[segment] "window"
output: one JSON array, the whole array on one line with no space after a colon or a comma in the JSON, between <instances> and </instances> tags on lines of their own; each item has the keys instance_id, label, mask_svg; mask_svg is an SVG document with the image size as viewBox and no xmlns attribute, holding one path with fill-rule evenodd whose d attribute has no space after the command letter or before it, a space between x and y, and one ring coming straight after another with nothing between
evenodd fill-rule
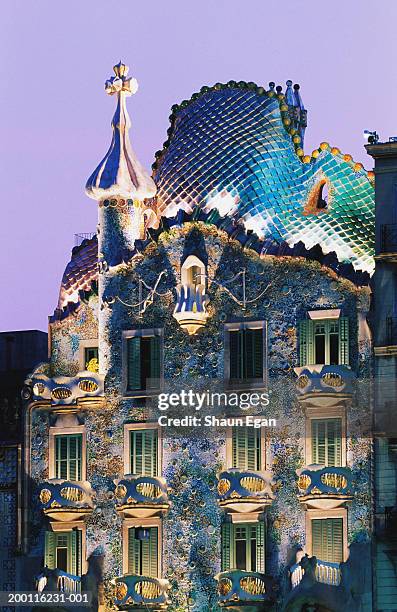
<instances>
[{"instance_id":1,"label":"window","mask_svg":"<svg viewBox=\"0 0 397 612\"><path fill-rule=\"evenodd\" d=\"M138 429L140 430L130 430L130 473L148 476L158 476L158 434L156 429Z\"/></svg>"},{"instance_id":2,"label":"window","mask_svg":"<svg viewBox=\"0 0 397 612\"><path fill-rule=\"evenodd\" d=\"M222 526L222 571L226 571L230 569L239 569L249 571L265 573L265 526L263 522L257 522L255 523L224 523Z\"/></svg>"},{"instance_id":3,"label":"window","mask_svg":"<svg viewBox=\"0 0 397 612\"><path fill-rule=\"evenodd\" d=\"M329 418L327 419L311 419L311 426L312 454L312 463L317 464L322 464L326 466L342 466L342 420L339 418Z\"/></svg>"},{"instance_id":4,"label":"window","mask_svg":"<svg viewBox=\"0 0 397 612\"><path fill-rule=\"evenodd\" d=\"M345 316L337 319L330 319L316 320L308 319L300 322L300 366L316 364L335 365L349 365L349 343L348 320Z\"/></svg>"},{"instance_id":5,"label":"window","mask_svg":"<svg viewBox=\"0 0 397 612\"><path fill-rule=\"evenodd\" d=\"M84 350L84 359L85 369L88 369L90 362L94 359L98 361L99 355L98 351L98 347L94 346L90 347L85 347Z\"/></svg>"},{"instance_id":6,"label":"window","mask_svg":"<svg viewBox=\"0 0 397 612\"><path fill-rule=\"evenodd\" d=\"M262 461L261 434L259 429L255 429L251 427L234 427L232 430L232 467L244 470L251 470L258 471L262 469Z\"/></svg>"},{"instance_id":7,"label":"window","mask_svg":"<svg viewBox=\"0 0 397 612\"><path fill-rule=\"evenodd\" d=\"M328 562L339 563L343 561L343 518L327 518L325 519L314 519L311 521L312 527L312 554L320 560Z\"/></svg>"},{"instance_id":8,"label":"window","mask_svg":"<svg viewBox=\"0 0 397 612\"><path fill-rule=\"evenodd\" d=\"M228 363L225 372L229 379L234 382L263 381L264 377L264 340L265 338L263 322L260 326L245 323L247 324L231 324L226 326L228 337Z\"/></svg>"},{"instance_id":9,"label":"window","mask_svg":"<svg viewBox=\"0 0 397 612\"><path fill-rule=\"evenodd\" d=\"M154 577L158 577L158 527L132 527L128 529L128 574L134 574L142 576Z\"/></svg>"},{"instance_id":10,"label":"window","mask_svg":"<svg viewBox=\"0 0 397 612\"><path fill-rule=\"evenodd\" d=\"M60 532L47 531L45 535L45 565L50 569L58 569L71 574L79 576L82 572L82 534L81 530L75 529L70 531Z\"/></svg>"},{"instance_id":11,"label":"window","mask_svg":"<svg viewBox=\"0 0 397 612\"><path fill-rule=\"evenodd\" d=\"M66 435L55 435L55 478L59 479L77 481L82 480L82 434L70 434Z\"/></svg>"},{"instance_id":12,"label":"window","mask_svg":"<svg viewBox=\"0 0 397 612\"><path fill-rule=\"evenodd\" d=\"M160 351L161 344L159 335L141 335L143 332L139 334L126 338L126 343L127 347L126 352L127 369L126 376L127 379L126 384L127 391L132 391L152 389L158 388L158 380L160 377Z\"/></svg>"}]
</instances>

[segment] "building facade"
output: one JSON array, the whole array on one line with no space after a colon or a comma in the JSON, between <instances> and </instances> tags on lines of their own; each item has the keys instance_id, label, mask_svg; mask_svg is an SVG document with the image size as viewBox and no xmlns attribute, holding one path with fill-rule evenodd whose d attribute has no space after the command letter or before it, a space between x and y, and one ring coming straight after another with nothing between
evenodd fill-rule
<instances>
[{"instance_id":1,"label":"building facade","mask_svg":"<svg viewBox=\"0 0 397 612\"><path fill-rule=\"evenodd\" d=\"M157 155L150 178L131 149L126 99L138 86L120 62L104 88L117 99L111 148L87 182L86 193L98 203L98 234L75 248L61 283L59 303L49 323L50 359L27 378L25 460L28 527L25 548L40 591L55 586L63 591L94 593L92 609L195 611L243 610L334 611L375 609L371 541L373 524L372 347L369 324L371 301L370 277L374 269L374 177L348 155L324 143L308 157L302 149L307 117L298 85L265 89L252 83L233 82L207 87L172 109L168 141ZM207 392L202 412L182 402L160 407L159 398L190 391ZM226 402L215 412L208 396L219 393ZM186 416L203 420L179 425L174 420Z\"/></svg>"}]
</instances>

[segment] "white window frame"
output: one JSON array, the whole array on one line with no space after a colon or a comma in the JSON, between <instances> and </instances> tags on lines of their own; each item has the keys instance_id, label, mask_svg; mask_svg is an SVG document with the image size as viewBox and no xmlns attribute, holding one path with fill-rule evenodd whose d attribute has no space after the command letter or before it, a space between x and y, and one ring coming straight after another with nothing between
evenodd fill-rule
<instances>
[{"instance_id":1,"label":"white window frame","mask_svg":"<svg viewBox=\"0 0 397 612\"><path fill-rule=\"evenodd\" d=\"M94 338L94 339L85 340L80 340L79 349L79 363L80 371L84 371L86 370L85 355L85 349L88 348L98 348L99 344L98 342L98 338Z\"/></svg>"},{"instance_id":2,"label":"white window frame","mask_svg":"<svg viewBox=\"0 0 397 612\"><path fill-rule=\"evenodd\" d=\"M82 557L81 562L82 571L82 575L87 572L88 568L87 558L86 557L87 553L86 546L86 524L82 521L69 521L65 522L61 521L50 521L50 530L54 532L64 532L71 531L76 528L82 532L81 538L82 548L81 553Z\"/></svg>"},{"instance_id":3,"label":"white window frame","mask_svg":"<svg viewBox=\"0 0 397 612\"><path fill-rule=\"evenodd\" d=\"M342 534L343 532L343 561L345 562L348 558L349 554L348 543L348 516L346 508L339 508L335 509L326 510L316 509L308 509L306 512L306 546L309 556L313 556L312 537L312 521L315 519L321 519L338 518L342 519L343 523Z\"/></svg>"},{"instance_id":4,"label":"white window frame","mask_svg":"<svg viewBox=\"0 0 397 612\"><path fill-rule=\"evenodd\" d=\"M163 569L162 565L163 561L162 540L162 522L161 518L155 517L148 518L128 518L124 519L122 527L122 541L123 557L122 561L123 565L123 573L124 575L128 574L128 556L129 534L129 528L144 528L157 527L158 539L158 570L159 576L156 578L161 578L163 574Z\"/></svg>"},{"instance_id":5,"label":"white window frame","mask_svg":"<svg viewBox=\"0 0 397 612\"><path fill-rule=\"evenodd\" d=\"M328 407L307 409L305 427L305 450L306 466L313 464L312 449L312 420L334 419L338 418L341 419L341 467L346 467L347 463L347 422L346 411L343 406L336 406L334 407Z\"/></svg>"},{"instance_id":6,"label":"white window frame","mask_svg":"<svg viewBox=\"0 0 397 612\"><path fill-rule=\"evenodd\" d=\"M55 452L56 448L55 437L58 436L82 434L82 456L81 473L82 479L80 482L86 481L87 476L86 453L86 433L84 425L79 426L67 427L49 427L49 479L56 479L56 469Z\"/></svg>"}]
</instances>

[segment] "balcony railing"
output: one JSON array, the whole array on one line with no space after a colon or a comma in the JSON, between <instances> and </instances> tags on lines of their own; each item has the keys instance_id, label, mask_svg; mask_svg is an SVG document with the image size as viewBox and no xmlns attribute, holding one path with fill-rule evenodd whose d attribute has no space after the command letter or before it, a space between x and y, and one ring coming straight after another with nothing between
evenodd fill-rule
<instances>
[{"instance_id":1,"label":"balcony railing","mask_svg":"<svg viewBox=\"0 0 397 612\"><path fill-rule=\"evenodd\" d=\"M298 478L299 500L313 507L328 509L337 507L352 497L353 486L351 469L347 467L325 467L321 465L313 465L297 470Z\"/></svg>"},{"instance_id":2,"label":"balcony railing","mask_svg":"<svg viewBox=\"0 0 397 612\"><path fill-rule=\"evenodd\" d=\"M218 583L218 604L222 607L226 607L232 604L236 605L240 603L244 605L258 603L258 610L262 610L263 603L274 599L275 588L275 583L272 578L260 573L235 569L231 569L214 576Z\"/></svg>"},{"instance_id":3,"label":"balcony railing","mask_svg":"<svg viewBox=\"0 0 397 612\"><path fill-rule=\"evenodd\" d=\"M141 476L129 475L121 479L115 481L115 488L116 508L125 515L142 518L152 516L159 513L164 512L169 509L168 492L166 481L160 477Z\"/></svg>"},{"instance_id":4,"label":"balcony railing","mask_svg":"<svg viewBox=\"0 0 397 612\"><path fill-rule=\"evenodd\" d=\"M261 472L242 471L238 469L230 469L222 472L219 476L217 489L218 493L219 505L240 512L249 512L255 509L259 509L271 504L274 498L271 474L265 471Z\"/></svg>"},{"instance_id":5,"label":"balcony railing","mask_svg":"<svg viewBox=\"0 0 397 612\"><path fill-rule=\"evenodd\" d=\"M316 561L315 574L315 578L317 582L333 586L339 586L341 578L340 564L336 563L328 562L317 559ZM301 581L305 572L300 563L297 563L290 568L292 589L293 588L297 587Z\"/></svg>"},{"instance_id":6,"label":"balcony railing","mask_svg":"<svg viewBox=\"0 0 397 612\"><path fill-rule=\"evenodd\" d=\"M87 515L93 510L94 506L93 498L94 493L89 482L84 481L78 482L55 479L51 479L41 484L39 488L39 498L40 506L44 513L55 520L67 521Z\"/></svg>"},{"instance_id":7,"label":"balcony railing","mask_svg":"<svg viewBox=\"0 0 397 612\"><path fill-rule=\"evenodd\" d=\"M176 306L173 315L183 329L192 335L196 333L198 329L204 326L209 315L206 309L206 305L208 298L205 293L205 286L201 284L196 286L191 286L186 284L182 284L177 287L177 294L178 294Z\"/></svg>"},{"instance_id":8,"label":"balcony railing","mask_svg":"<svg viewBox=\"0 0 397 612\"><path fill-rule=\"evenodd\" d=\"M168 598L167 594L169 589L169 582L163 579L130 574L115 579L116 594L115 599L115 603L117 607L132 606L146 606L158 610L166 609L168 602Z\"/></svg>"},{"instance_id":9,"label":"balcony railing","mask_svg":"<svg viewBox=\"0 0 397 612\"><path fill-rule=\"evenodd\" d=\"M381 249L381 253L393 253L397 252L397 224L382 224L381 227L381 243L380 247Z\"/></svg>"},{"instance_id":10,"label":"balcony railing","mask_svg":"<svg viewBox=\"0 0 397 612\"><path fill-rule=\"evenodd\" d=\"M36 579L36 587L38 592L42 592L48 583L49 591L57 590L57 591L65 593L79 593L81 590L81 577L73 575L58 569L50 570L47 567Z\"/></svg>"}]
</instances>

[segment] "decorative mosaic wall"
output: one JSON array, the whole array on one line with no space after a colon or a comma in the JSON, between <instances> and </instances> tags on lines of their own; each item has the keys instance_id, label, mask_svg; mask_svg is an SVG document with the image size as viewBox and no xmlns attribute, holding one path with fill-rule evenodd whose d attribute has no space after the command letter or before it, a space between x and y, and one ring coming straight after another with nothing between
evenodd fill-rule
<instances>
[{"instance_id":1,"label":"decorative mosaic wall","mask_svg":"<svg viewBox=\"0 0 397 612\"><path fill-rule=\"evenodd\" d=\"M139 328L164 328L164 377L196 377L222 378L224 373L224 322L241 317L268 321L269 367L272 415L280 421L276 433L267 442L267 467L273 472L276 498L268 511L267 572L280 580L279 602L288 588L288 569L293 562L296 549L305 545L304 525L305 515L297 497L296 470L304 465L305 416L296 396L294 367L297 363L297 323L308 310L319 308L340 308L350 321L351 342L350 346L351 362L364 384L369 368L369 344L365 329L365 316L369 301L368 289L356 289L350 281L341 279L320 264L297 258L262 256L243 249L220 230L198 223L190 223L160 235L158 244L152 243L130 262L110 271L103 279L104 297L119 296L127 305L138 302L138 275L152 287L162 269L168 270L158 289L164 296L155 298L142 317L137 316L137 309L127 307L116 300L101 312L100 349L101 369L105 375L105 407L83 410L81 416L87 431L87 477L96 493L96 508L87 520L87 555L104 553L107 609L112 609L110 579L122 574L121 520L115 509L113 480L123 475L123 427L126 422L141 421L145 414L141 403L122 397L122 354L121 331ZM222 516L216 497L216 476L225 460L225 444L223 438L165 439L163 447L163 473L171 490L171 508L163 521L163 576L171 582L170 612L216 610L216 584L213 577L220 569L220 527ZM223 284L244 267L247 271L247 296L250 300L270 285L263 298L244 311L223 291L209 281L208 324L194 336L188 336L172 316L175 305L175 286L179 281L180 265L189 253L194 253L206 263L208 276ZM367 541L370 527L369 468L370 443L363 436L369 416L368 402L354 403L348 413L348 461L356 478L357 493L349 509L349 541ZM96 303L81 304L76 314L52 325L51 373L73 375L77 372L79 342L97 336ZM32 453L32 478L38 484L48 476L48 412L34 410L31 433ZM42 521L37 506L33 510L32 555L43 549ZM236 282L232 290L241 297L241 289Z\"/></svg>"}]
</instances>

